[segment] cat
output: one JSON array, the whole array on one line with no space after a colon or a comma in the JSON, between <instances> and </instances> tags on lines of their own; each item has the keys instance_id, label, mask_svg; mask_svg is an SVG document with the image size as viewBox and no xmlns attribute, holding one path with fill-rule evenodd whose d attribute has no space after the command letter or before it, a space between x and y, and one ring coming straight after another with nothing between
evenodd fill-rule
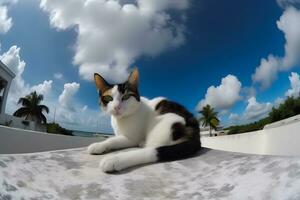
<instances>
[{"instance_id":1,"label":"cat","mask_svg":"<svg viewBox=\"0 0 300 200\"><path fill-rule=\"evenodd\" d=\"M138 89L139 75L138 69L136 67L131 73L125 83L112 85L107 82L102 76L96 73L94 75L95 84L99 92L99 103L103 111L111 115L111 123L116 136L101 142L91 144L87 149L89 154L103 154L113 150L135 147L142 147L142 148L106 156L101 159L100 166L103 172L113 172L122 170L133 166L161 161L170 161L188 157L199 151L201 147L199 123L192 114L179 104L168 100L162 97L158 97L151 100L140 96Z\"/></svg>"}]
</instances>

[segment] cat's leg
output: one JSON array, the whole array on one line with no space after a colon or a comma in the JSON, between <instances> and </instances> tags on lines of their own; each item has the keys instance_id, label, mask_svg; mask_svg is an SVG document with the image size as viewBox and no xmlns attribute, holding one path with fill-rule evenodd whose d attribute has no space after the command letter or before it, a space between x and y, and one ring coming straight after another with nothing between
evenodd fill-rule
<instances>
[{"instance_id":1,"label":"cat's leg","mask_svg":"<svg viewBox=\"0 0 300 200\"><path fill-rule=\"evenodd\" d=\"M142 164L152 163L158 161L157 152L156 148L152 147L147 147L149 148L144 148L130 151L126 152L122 152L114 155L109 155L103 158L100 162L100 168L105 172L110 172L119 171L124 169Z\"/></svg>"},{"instance_id":2,"label":"cat's leg","mask_svg":"<svg viewBox=\"0 0 300 200\"><path fill-rule=\"evenodd\" d=\"M171 128L174 123L185 123L183 118L175 114L171 113L166 114L162 115L156 117L158 121L148 134L145 144L146 147L141 149L129 151L130 152L123 152L113 155L109 155L103 158L100 162L100 167L104 172L119 171L126 168L142 164L154 162L158 161L158 153L157 148L161 146L172 145L173 141L171 136L172 130Z\"/></svg>"},{"instance_id":3,"label":"cat's leg","mask_svg":"<svg viewBox=\"0 0 300 200\"><path fill-rule=\"evenodd\" d=\"M88 153L91 154L102 154L110 151L113 150L121 149L131 147L137 146L137 144L135 142L131 141L126 137L122 135L118 135L118 136L113 137L106 140L102 142L96 143L91 144L88 148Z\"/></svg>"}]
</instances>

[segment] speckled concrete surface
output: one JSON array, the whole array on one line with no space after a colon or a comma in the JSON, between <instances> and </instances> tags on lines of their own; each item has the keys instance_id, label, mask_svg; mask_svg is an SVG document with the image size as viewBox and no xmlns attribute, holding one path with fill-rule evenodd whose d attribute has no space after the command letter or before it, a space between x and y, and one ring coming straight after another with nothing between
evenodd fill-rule
<instances>
[{"instance_id":1,"label":"speckled concrete surface","mask_svg":"<svg viewBox=\"0 0 300 200\"><path fill-rule=\"evenodd\" d=\"M105 174L97 166L102 156L96 156L88 155L84 148L68 150L27 154L20 154L0 155L0 200L31 199L73 199L101 199L105 200L120 199L187 199L191 200L206 199L235 199L239 200L248 199L276 199L280 200L289 199L300 199L300 157L289 157L269 156L242 154L204 149L196 156L185 160L147 165L134 168L115 174Z\"/></svg>"}]
</instances>

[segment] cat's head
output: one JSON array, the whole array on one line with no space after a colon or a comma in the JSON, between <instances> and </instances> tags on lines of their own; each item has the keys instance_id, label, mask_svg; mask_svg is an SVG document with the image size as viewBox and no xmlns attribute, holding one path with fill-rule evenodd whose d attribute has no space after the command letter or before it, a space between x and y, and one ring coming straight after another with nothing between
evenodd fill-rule
<instances>
[{"instance_id":1,"label":"cat's head","mask_svg":"<svg viewBox=\"0 0 300 200\"><path fill-rule=\"evenodd\" d=\"M139 75L136 67L129 76L127 81L121 84L117 84L113 85L109 84L102 76L96 73L94 75L95 83L97 88L99 92L99 101L102 108L105 112L119 118L131 115L136 111L140 104L140 96L138 90L138 85Z\"/></svg>"}]
</instances>

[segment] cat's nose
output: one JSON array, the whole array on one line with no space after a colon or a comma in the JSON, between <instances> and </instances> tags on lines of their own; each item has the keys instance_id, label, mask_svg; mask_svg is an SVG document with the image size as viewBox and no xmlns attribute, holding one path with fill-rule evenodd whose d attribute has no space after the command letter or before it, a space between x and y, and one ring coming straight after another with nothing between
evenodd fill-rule
<instances>
[{"instance_id":1,"label":"cat's nose","mask_svg":"<svg viewBox=\"0 0 300 200\"><path fill-rule=\"evenodd\" d=\"M114 109L115 111L119 111L121 108L121 106L119 105L115 106Z\"/></svg>"}]
</instances>

